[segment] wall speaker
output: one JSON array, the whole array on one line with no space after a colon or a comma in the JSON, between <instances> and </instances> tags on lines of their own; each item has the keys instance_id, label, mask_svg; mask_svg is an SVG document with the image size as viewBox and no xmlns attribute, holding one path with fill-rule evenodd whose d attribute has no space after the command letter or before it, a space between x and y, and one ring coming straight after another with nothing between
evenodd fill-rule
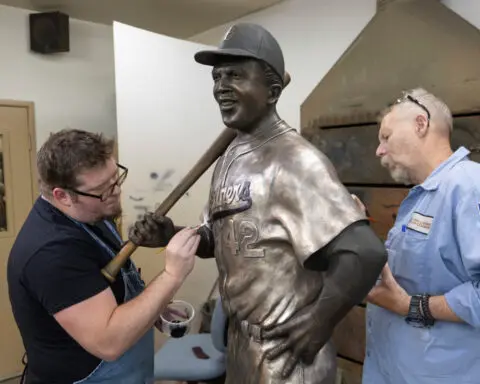
<instances>
[{"instance_id":1,"label":"wall speaker","mask_svg":"<svg viewBox=\"0 0 480 384\"><path fill-rule=\"evenodd\" d=\"M41 13L34 13L29 15L30 39L30 47L31 51L39 53L46 54L65 52L69 52L70 48L69 29L69 16L60 12L45 12Z\"/></svg>"}]
</instances>

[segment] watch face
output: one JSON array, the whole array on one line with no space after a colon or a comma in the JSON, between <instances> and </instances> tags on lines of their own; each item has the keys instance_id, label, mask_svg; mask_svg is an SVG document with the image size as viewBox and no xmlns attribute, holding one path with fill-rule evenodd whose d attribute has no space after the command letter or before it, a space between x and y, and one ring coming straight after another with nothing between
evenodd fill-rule
<instances>
[{"instance_id":1,"label":"watch face","mask_svg":"<svg viewBox=\"0 0 480 384\"><path fill-rule=\"evenodd\" d=\"M425 323L422 315L421 314L420 309L421 297L416 295L414 295L411 299L409 308L409 312L405 320L406 320L407 324L411 325L411 326L420 328L425 326Z\"/></svg>"}]
</instances>

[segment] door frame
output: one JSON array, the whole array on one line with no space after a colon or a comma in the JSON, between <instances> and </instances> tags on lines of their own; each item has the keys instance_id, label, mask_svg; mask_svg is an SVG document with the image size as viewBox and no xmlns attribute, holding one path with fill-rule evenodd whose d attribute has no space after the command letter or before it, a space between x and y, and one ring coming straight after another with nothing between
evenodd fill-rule
<instances>
[{"instance_id":1,"label":"door frame","mask_svg":"<svg viewBox=\"0 0 480 384\"><path fill-rule=\"evenodd\" d=\"M4 99L0 99L0 107L5 107L24 108L27 112L27 127L29 143L29 151L31 170L32 199L31 205L33 206L34 203L39 194L39 188L37 175L36 156L37 152L36 143L35 111L34 102L23 101ZM22 373L20 372L10 377L6 377L0 378L0 382L13 379L20 377Z\"/></svg>"},{"instance_id":2,"label":"door frame","mask_svg":"<svg viewBox=\"0 0 480 384\"><path fill-rule=\"evenodd\" d=\"M37 152L35 117L35 109L34 102L5 99L0 99L0 106L13 107L26 108L28 116L28 131L30 147L31 178L32 184L32 206L39 194L38 175L36 162ZM118 162L119 158L118 141L115 137L114 156ZM123 234L122 229L122 217L120 216L117 220L117 225L120 233Z\"/></svg>"},{"instance_id":3,"label":"door frame","mask_svg":"<svg viewBox=\"0 0 480 384\"><path fill-rule=\"evenodd\" d=\"M7 99L0 99L0 107L11 107L26 108L28 117L27 120L29 141L30 151L31 177L32 185L32 206L39 194L39 189L37 173L36 158L37 153L36 142L35 112L34 102L24 101L11 100Z\"/></svg>"}]
</instances>

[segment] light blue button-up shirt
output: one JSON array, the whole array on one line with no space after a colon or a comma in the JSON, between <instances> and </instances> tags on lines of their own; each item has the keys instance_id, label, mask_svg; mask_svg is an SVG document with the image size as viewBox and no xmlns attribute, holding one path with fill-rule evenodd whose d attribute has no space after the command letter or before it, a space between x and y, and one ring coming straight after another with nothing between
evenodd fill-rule
<instances>
[{"instance_id":1,"label":"light blue button-up shirt","mask_svg":"<svg viewBox=\"0 0 480 384\"><path fill-rule=\"evenodd\" d=\"M422 184L412 188L399 208L395 224L389 233L386 243L389 265L396 280L410 295L427 293L433 296L444 295L449 306L465 323L437 321L432 328L416 328L406 323L403 317L371 304L367 305L367 341L363 380L363 384L480 384L480 164L469 160L467 148L461 147L435 170Z\"/></svg>"}]
</instances>

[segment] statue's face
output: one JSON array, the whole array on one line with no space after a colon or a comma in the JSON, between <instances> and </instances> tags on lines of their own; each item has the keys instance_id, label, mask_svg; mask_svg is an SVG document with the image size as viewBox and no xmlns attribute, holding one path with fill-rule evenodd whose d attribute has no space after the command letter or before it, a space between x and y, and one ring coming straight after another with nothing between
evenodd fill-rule
<instances>
[{"instance_id":1,"label":"statue's face","mask_svg":"<svg viewBox=\"0 0 480 384\"><path fill-rule=\"evenodd\" d=\"M265 117L269 110L271 104L270 97L270 91L266 84L264 71L260 63L254 60L243 60L239 61L224 62L215 66L212 72L214 83L214 95L215 99L219 105L222 118L224 123L227 127L241 131L247 132L253 129L258 122Z\"/></svg>"}]
</instances>

